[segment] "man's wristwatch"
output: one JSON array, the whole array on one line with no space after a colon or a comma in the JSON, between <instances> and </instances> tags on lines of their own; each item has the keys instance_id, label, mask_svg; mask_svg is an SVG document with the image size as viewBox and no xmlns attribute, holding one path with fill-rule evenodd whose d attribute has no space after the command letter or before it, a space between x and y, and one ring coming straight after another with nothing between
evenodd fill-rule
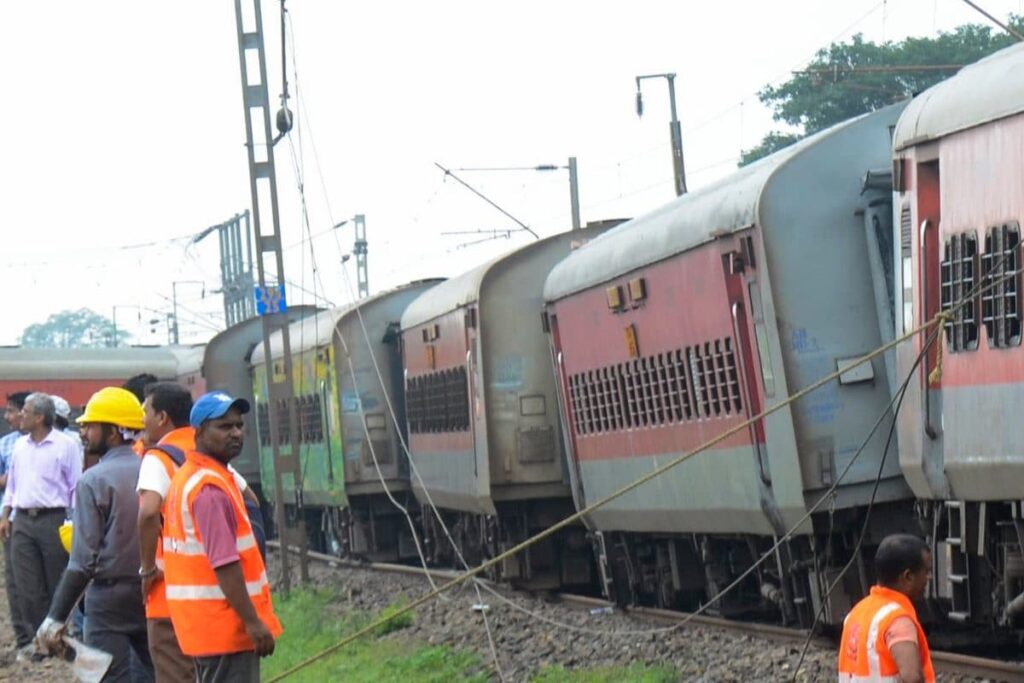
<instances>
[{"instance_id":1,"label":"man's wristwatch","mask_svg":"<svg viewBox=\"0 0 1024 683\"><path fill-rule=\"evenodd\" d=\"M138 573L140 578L148 578L156 574L158 568L154 565L151 569L147 570L141 567L139 568Z\"/></svg>"}]
</instances>

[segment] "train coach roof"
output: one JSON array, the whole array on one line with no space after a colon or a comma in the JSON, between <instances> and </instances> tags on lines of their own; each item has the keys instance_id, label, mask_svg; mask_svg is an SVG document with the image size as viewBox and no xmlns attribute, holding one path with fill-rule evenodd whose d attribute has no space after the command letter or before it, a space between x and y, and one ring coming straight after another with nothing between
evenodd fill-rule
<instances>
[{"instance_id":1,"label":"train coach roof","mask_svg":"<svg viewBox=\"0 0 1024 683\"><path fill-rule=\"evenodd\" d=\"M175 353L167 347L130 347L83 349L70 349L3 347L0 351L0 377L7 379L109 379L126 378L146 371L164 379L172 379L178 375L179 361Z\"/></svg>"},{"instance_id":2,"label":"train coach roof","mask_svg":"<svg viewBox=\"0 0 1024 683\"><path fill-rule=\"evenodd\" d=\"M865 117L859 117L815 134L769 156L759 160L708 186L677 198L653 211L616 227L591 241L557 264L547 278L544 289L544 301L554 301L612 279L652 263L660 261L714 239L755 225L759 200L766 183L775 172L792 159L837 131Z\"/></svg>"},{"instance_id":3,"label":"train coach roof","mask_svg":"<svg viewBox=\"0 0 1024 683\"><path fill-rule=\"evenodd\" d=\"M175 357L178 364L178 374L188 373L197 371L202 368L205 350L205 345L179 345L166 347Z\"/></svg>"},{"instance_id":4,"label":"train coach roof","mask_svg":"<svg viewBox=\"0 0 1024 683\"><path fill-rule=\"evenodd\" d=\"M1024 111L1024 44L1018 43L963 68L954 76L926 90L909 104L897 123L894 135L894 148L898 151L913 145L938 139L947 135Z\"/></svg>"},{"instance_id":5,"label":"train coach roof","mask_svg":"<svg viewBox=\"0 0 1024 683\"><path fill-rule=\"evenodd\" d=\"M507 260L538 250L560 239L564 239L568 233L562 233L546 237L505 253L471 270L448 280L417 297L407 308L402 318L401 327L404 330L412 328L478 300L482 284L489 273ZM589 235L596 234L598 230L589 231L585 229L576 232L580 239L588 239Z\"/></svg>"},{"instance_id":6,"label":"train coach roof","mask_svg":"<svg viewBox=\"0 0 1024 683\"><path fill-rule=\"evenodd\" d=\"M489 261L471 270L449 279L413 300L406 309L401 320L401 329L404 330L419 325L445 313L477 300L483 279L489 270L508 256L512 251Z\"/></svg>"},{"instance_id":7,"label":"train coach roof","mask_svg":"<svg viewBox=\"0 0 1024 683\"><path fill-rule=\"evenodd\" d=\"M354 303L309 315L289 325L290 344L293 355L330 344L337 324L350 313L361 307L365 307L412 286L433 282L444 282L439 278L430 278L409 283L405 285L378 293ZM270 338L272 358L277 359L283 356L282 334L278 331ZM262 364L265 356L262 343L258 343L253 350L251 356L252 365Z\"/></svg>"}]
</instances>

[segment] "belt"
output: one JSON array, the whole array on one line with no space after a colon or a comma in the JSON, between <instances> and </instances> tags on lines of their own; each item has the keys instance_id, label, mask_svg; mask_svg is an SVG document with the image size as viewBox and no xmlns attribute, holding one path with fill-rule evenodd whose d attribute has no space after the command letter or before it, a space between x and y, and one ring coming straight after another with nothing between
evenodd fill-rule
<instances>
[{"instance_id":1,"label":"belt","mask_svg":"<svg viewBox=\"0 0 1024 683\"><path fill-rule=\"evenodd\" d=\"M93 583L95 586L108 587L123 583L130 582L141 583L141 578L137 576L125 576L123 577L99 578L93 578Z\"/></svg>"},{"instance_id":2,"label":"belt","mask_svg":"<svg viewBox=\"0 0 1024 683\"><path fill-rule=\"evenodd\" d=\"M36 517L44 515L60 513L65 514L67 508L61 507L54 507L50 508L14 508L19 515L26 515L30 517Z\"/></svg>"}]
</instances>

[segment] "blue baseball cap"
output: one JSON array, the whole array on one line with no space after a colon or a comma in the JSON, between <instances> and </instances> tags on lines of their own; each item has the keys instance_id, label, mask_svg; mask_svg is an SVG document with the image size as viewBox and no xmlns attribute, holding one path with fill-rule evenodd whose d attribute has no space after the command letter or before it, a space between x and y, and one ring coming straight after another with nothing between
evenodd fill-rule
<instances>
[{"instance_id":1,"label":"blue baseball cap","mask_svg":"<svg viewBox=\"0 0 1024 683\"><path fill-rule=\"evenodd\" d=\"M215 391L202 395L194 404L190 413L190 425L197 428L205 421L223 417L230 409L235 408L242 414L248 413L251 408L248 401L241 398L237 399L222 391Z\"/></svg>"}]
</instances>

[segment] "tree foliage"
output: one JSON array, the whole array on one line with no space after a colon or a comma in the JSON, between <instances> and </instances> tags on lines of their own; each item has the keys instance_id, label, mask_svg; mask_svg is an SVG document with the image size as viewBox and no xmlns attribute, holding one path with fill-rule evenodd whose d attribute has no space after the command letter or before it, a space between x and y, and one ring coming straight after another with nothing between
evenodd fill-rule
<instances>
[{"instance_id":1,"label":"tree foliage","mask_svg":"<svg viewBox=\"0 0 1024 683\"><path fill-rule=\"evenodd\" d=\"M861 34L854 35L849 42L834 43L820 50L808 66L780 85L768 85L758 93L759 100L773 110L773 118L792 127L792 132L771 131L755 148L743 151L739 165L743 166L809 135L848 119L912 96L955 74L961 65L969 64L1012 44L1016 40L1000 29L969 23L931 38L910 38L897 42L888 41L880 44L864 40ZM1011 24L1019 30L1024 28L1024 18L1012 17ZM934 67L916 70L912 67Z\"/></svg>"},{"instance_id":2,"label":"tree foliage","mask_svg":"<svg viewBox=\"0 0 1024 683\"><path fill-rule=\"evenodd\" d=\"M87 308L83 308L76 311L66 310L50 315L45 322L33 324L25 328L20 339L21 346L37 348L95 348L113 346L115 337L114 328L112 321ZM127 332L118 329L116 336L118 344L124 343L130 336Z\"/></svg>"}]
</instances>

